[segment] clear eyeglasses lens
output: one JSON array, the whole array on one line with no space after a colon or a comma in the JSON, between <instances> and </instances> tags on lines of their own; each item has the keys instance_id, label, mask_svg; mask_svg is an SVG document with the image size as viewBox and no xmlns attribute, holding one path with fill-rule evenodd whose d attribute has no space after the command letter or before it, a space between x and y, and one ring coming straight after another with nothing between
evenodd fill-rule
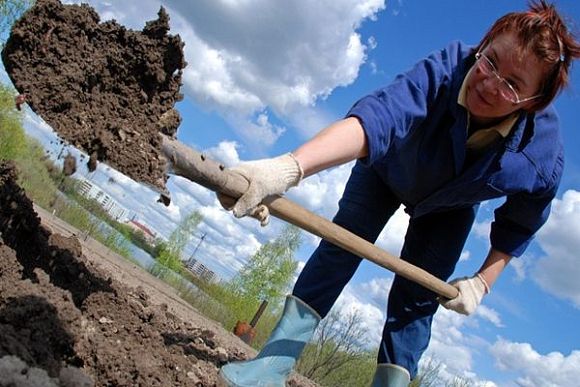
<instances>
[{"instance_id":1,"label":"clear eyeglasses lens","mask_svg":"<svg viewBox=\"0 0 580 387\"><path fill-rule=\"evenodd\" d=\"M483 73L487 75L494 75L499 82L498 85L498 89L502 97L510 102L515 103L519 103L519 97L515 90L513 89L505 79L498 74L497 70L493 64L487 56L481 53L477 53L476 56L479 66Z\"/></svg>"}]
</instances>

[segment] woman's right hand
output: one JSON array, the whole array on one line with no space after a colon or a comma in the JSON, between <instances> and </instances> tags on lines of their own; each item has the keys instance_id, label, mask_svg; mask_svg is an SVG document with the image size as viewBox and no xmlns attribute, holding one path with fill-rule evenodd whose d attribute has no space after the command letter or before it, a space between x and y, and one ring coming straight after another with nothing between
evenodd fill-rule
<instances>
[{"instance_id":1,"label":"woman's right hand","mask_svg":"<svg viewBox=\"0 0 580 387\"><path fill-rule=\"evenodd\" d=\"M261 204L262 200L267 197L273 195L282 195L290 188L298 185L304 175L304 173L299 163L291 153L288 153L274 158L245 162L228 169L232 172L237 173L244 177L248 181L249 186L246 192L236 201L229 197L218 193L218 198L223 207L228 210L232 210L234 215L238 218L246 216L251 216L257 218L263 227L269 223L269 211L265 205Z\"/></svg>"}]
</instances>

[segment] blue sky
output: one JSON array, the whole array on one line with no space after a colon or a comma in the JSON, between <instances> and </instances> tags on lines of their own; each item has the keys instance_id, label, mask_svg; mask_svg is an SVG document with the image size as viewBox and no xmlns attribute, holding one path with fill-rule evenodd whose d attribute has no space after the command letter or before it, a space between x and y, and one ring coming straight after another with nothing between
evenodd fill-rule
<instances>
[{"instance_id":1,"label":"blue sky","mask_svg":"<svg viewBox=\"0 0 580 387\"><path fill-rule=\"evenodd\" d=\"M123 2L89 1L104 20L113 18L130 28L141 29L146 21L155 18L161 2L171 16L172 31L183 37L188 66L184 74L184 101L177 106L184 119L177 135L180 141L201 150L229 165L250 159L275 156L295 148L327 124L341 118L360 96L384 85L421 58L457 39L475 45L495 19L507 12L525 9L526 1L442 0L436 1L330 0L308 1L227 0L197 1L127 0ZM580 249L580 142L576 133L580 102L580 70L573 68L571 88L555 102L561 118L567 157L565 174L550 219L522 258L513 260L475 315L467 318L442 309L435 318L431 344L426 356L438 359L444 365L444 374L468 376L483 386L560 386L577 384L580 379L580 269L577 254ZM198 258L224 278L231 278L261 244L278 235L284 224L276 219L264 229L251 219L236 220L219 206L213 193L180 178L171 178L169 186L173 200L168 209L155 203L156 194L102 165L89 177L156 231L167 236L181 217L196 209L206 218L188 248L191 253L203 232L208 234L198 251ZM372 340L378 341L384 318L386 298L393 276L386 270L365 262L335 305L343 310L359 310ZM310 177L287 196L320 215L331 218L349 173L350 164ZM483 204L455 275L470 275L479 267L487 251L489 227L497 201ZM397 256L407 224L407 216L400 209L379 237L378 245ZM28 131L48 145L54 137L49 127L28 111L25 123ZM575 22L580 24L580 4L575 0L556 1L558 8ZM302 266L317 244L317 238L307 235L296 257Z\"/></svg>"}]
</instances>

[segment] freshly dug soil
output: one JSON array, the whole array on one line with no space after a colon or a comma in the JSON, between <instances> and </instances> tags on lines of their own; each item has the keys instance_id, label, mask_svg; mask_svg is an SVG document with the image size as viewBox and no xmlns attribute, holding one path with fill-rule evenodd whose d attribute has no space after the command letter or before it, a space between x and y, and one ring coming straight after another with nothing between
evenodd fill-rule
<instances>
[{"instance_id":1,"label":"freshly dug soil","mask_svg":"<svg viewBox=\"0 0 580 387\"><path fill-rule=\"evenodd\" d=\"M183 309L184 302L171 297L162 298L168 302L159 304L160 284L152 285L153 277L139 268L131 268L121 259L113 266L99 258L85 259L81 243L75 236L65 237L43 227L32 203L17 184L15 168L10 164L0 162L0 387L40 387L55 386L68 387L99 386L217 386L218 369L227 362L251 358L253 352L240 340L200 315ZM286 385L294 387L315 387L314 383L294 373ZM130 278L130 283L139 285L135 288L127 287L112 278L113 272L117 279ZM180 318L169 310L179 310ZM106 250L103 255L113 257Z\"/></svg>"},{"instance_id":2,"label":"freshly dug soil","mask_svg":"<svg viewBox=\"0 0 580 387\"><path fill-rule=\"evenodd\" d=\"M182 321L167 311L166 307L150 305L148 296L142 290L125 288L85 259L78 240L51 233L42 227L30 201L15 181L16 176L13 167L0 163L0 231L2 238L0 245L0 371L0 386L15 386L10 383L15 377L21 377L23 368L32 376L41 370L45 370L46 384L26 384L40 386L53 385L140 386L215 386L218 368L228 361L247 357L245 351L220 347L213 331ZM71 385L64 382L72 379L77 381ZM16 366L19 360L27 365Z\"/></svg>"},{"instance_id":3,"label":"freshly dug soil","mask_svg":"<svg viewBox=\"0 0 580 387\"><path fill-rule=\"evenodd\" d=\"M142 32L129 30L114 21L100 23L98 14L88 5L62 5L58 0L38 0L14 26L2 53L5 68L17 90L25 97L25 102L53 128L61 138L90 155L89 170L96 168L96 160L103 161L130 177L163 190L167 179L165 160L160 151L161 140L159 133L174 137L181 120L179 114L174 108L175 103L183 98L179 91L184 66L183 43L179 36L169 36L169 17L162 7L156 20L147 22Z\"/></svg>"}]
</instances>

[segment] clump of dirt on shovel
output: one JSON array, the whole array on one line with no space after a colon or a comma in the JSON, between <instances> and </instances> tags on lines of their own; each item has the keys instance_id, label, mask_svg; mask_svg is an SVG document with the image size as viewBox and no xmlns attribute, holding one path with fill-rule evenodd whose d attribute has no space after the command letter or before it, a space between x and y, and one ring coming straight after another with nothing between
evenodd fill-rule
<instances>
[{"instance_id":1,"label":"clump of dirt on shovel","mask_svg":"<svg viewBox=\"0 0 580 387\"><path fill-rule=\"evenodd\" d=\"M38 0L14 26L2 52L2 58L5 68L17 90L25 97L25 102L53 128L61 138L90 155L89 169L96 167L96 160L105 162L131 178L164 190L167 177L165 172L166 162L161 153L161 133L174 137L181 118L173 106L183 98L179 91L184 66L183 43L179 36L169 35L169 16L162 7L156 20L147 22L142 31L129 30L114 21L100 22L98 14L88 5L62 5L58 0Z\"/></svg>"},{"instance_id":2,"label":"clump of dirt on shovel","mask_svg":"<svg viewBox=\"0 0 580 387\"><path fill-rule=\"evenodd\" d=\"M76 171L77 170L76 165L76 158L70 153L69 153L64 157L63 164L63 173L65 176L69 176L73 175Z\"/></svg>"}]
</instances>

